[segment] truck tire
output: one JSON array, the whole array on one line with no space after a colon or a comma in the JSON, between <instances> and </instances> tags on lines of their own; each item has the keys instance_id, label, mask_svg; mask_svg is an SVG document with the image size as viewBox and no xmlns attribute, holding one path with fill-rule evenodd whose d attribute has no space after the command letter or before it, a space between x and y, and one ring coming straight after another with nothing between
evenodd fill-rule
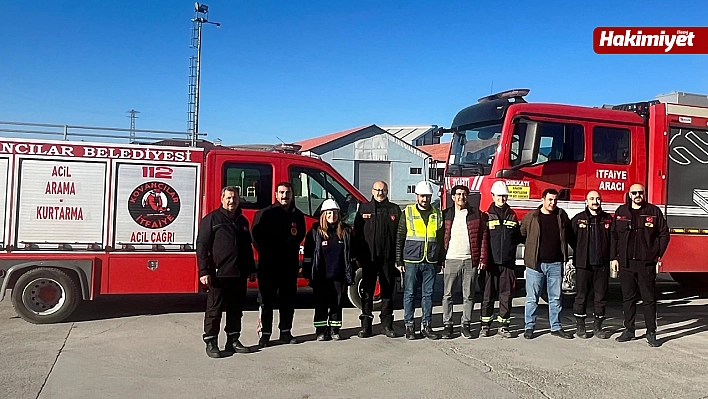
<instances>
[{"instance_id":1,"label":"truck tire","mask_svg":"<svg viewBox=\"0 0 708 399\"><path fill-rule=\"evenodd\" d=\"M700 289L708 292L708 273L696 272L671 272L670 274L673 280L683 286L687 288L694 289Z\"/></svg>"},{"instance_id":2,"label":"truck tire","mask_svg":"<svg viewBox=\"0 0 708 399\"><path fill-rule=\"evenodd\" d=\"M360 268L356 271L354 284L348 288L348 296L349 300L353 305L359 309L362 309L363 300L360 294L361 285L363 284L363 270ZM379 296L380 288L378 281L377 280L374 292L373 309L375 311L380 311L381 301Z\"/></svg>"},{"instance_id":3,"label":"truck tire","mask_svg":"<svg viewBox=\"0 0 708 399\"><path fill-rule=\"evenodd\" d=\"M81 299L81 294L74 280L64 271L54 268L35 268L24 273L19 277L13 288L11 298L14 309L21 318L31 323L38 324L44 324L61 322L71 315L78 305Z\"/></svg>"}]
</instances>

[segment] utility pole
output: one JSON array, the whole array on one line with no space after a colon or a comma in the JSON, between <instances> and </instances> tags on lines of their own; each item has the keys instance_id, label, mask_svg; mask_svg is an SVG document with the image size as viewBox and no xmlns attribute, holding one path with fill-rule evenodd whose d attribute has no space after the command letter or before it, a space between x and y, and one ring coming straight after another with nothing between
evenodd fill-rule
<instances>
[{"instance_id":1,"label":"utility pole","mask_svg":"<svg viewBox=\"0 0 708 399\"><path fill-rule=\"evenodd\" d=\"M135 121L138 117L137 116L140 112L136 110L132 109L128 111L125 112L131 115L127 116L130 118L130 131L129 136L130 144L134 144L136 139L135 133L136 131Z\"/></svg>"},{"instance_id":2,"label":"utility pole","mask_svg":"<svg viewBox=\"0 0 708 399\"><path fill-rule=\"evenodd\" d=\"M208 11L208 6L204 4L195 3L195 15L193 19L191 41L190 48L196 49L196 55L190 56L189 98L188 103L188 132L191 138L191 144L193 147L197 145L197 141L199 137L199 131L198 127L199 117L200 81L201 59L202 26L204 23L213 24L220 28L220 23L210 22L207 17Z\"/></svg>"}]
</instances>

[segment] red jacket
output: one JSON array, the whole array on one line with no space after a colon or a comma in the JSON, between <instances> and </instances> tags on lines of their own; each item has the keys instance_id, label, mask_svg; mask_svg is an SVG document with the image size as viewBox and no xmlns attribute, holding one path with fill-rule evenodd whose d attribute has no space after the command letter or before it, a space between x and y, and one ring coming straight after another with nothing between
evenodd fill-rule
<instances>
[{"instance_id":1,"label":"red jacket","mask_svg":"<svg viewBox=\"0 0 708 399\"><path fill-rule=\"evenodd\" d=\"M467 205L466 209L468 210L466 221L470 244L472 263L476 268L480 263L488 265L488 242L487 217L486 213L483 213L477 208ZM454 215L455 215L455 207L453 206L443 211L444 227L444 256L446 254L449 244Z\"/></svg>"}]
</instances>

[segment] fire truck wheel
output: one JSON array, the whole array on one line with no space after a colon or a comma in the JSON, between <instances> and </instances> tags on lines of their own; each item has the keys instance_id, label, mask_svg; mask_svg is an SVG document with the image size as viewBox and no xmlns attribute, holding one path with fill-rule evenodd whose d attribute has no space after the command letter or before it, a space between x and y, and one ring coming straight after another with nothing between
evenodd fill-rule
<instances>
[{"instance_id":1,"label":"fire truck wheel","mask_svg":"<svg viewBox=\"0 0 708 399\"><path fill-rule=\"evenodd\" d=\"M348 290L348 296L349 300L353 305L359 309L361 309L363 300L360 294L363 282L363 277L362 270L360 267L356 272L354 285L350 286ZM376 311L380 311L381 300L379 294L380 290L379 285L377 281L374 293L373 310Z\"/></svg>"},{"instance_id":2,"label":"fire truck wheel","mask_svg":"<svg viewBox=\"0 0 708 399\"><path fill-rule=\"evenodd\" d=\"M694 272L672 272L670 274L673 280L685 287L693 289L700 289L704 291L708 291L708 273Z\"/></svg>"},{"instance_id":3,"label":"fire truck wheel","mask_svg":"<svg viewBox=\"0 0 708 399\"><path fill-rule=\"evenodd\" d=\"M53 268L36 268L22 274L14 285L11 298L15 310L19 316L30 323L43 324L60 322L67 318L77 307L81 299L80 292L74 280L62 270Z\"/></svg>"}]
</instances>

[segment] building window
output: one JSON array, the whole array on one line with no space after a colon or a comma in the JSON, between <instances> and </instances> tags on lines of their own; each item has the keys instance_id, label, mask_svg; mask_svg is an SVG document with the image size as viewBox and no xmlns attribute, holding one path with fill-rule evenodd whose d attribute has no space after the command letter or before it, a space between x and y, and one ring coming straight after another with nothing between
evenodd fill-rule
<instances>
[{"instance_id":1,"label":"building window","mask_svg":"<svg viewBox=\"0 0 708 399\"><path fill-rule=\"evenodd\" d=\"M244 209L262 209L272 204L273 178L272 166L268 164L244 163L224 163L223 186L234 186L239 193L241 201L241 207Z\"/></svg>"},{"instance_id":2,"label":"building window","mask_svg":"<svg viewBox=\"0 0 708 399\"><path fill-rule=\"evenodd\" d=\"M595 163L609 164L628 165L630 162L630 133L629 129L615 128L597 126L593 128L593 153L592 158Z\"/></svg>"},{"instance_id":3,"label":"building window","mask_svg":"<svg viewBox=\"0 0 708 399\"><path fill-rule=\"evenodd\" d=\"M407 188L407 193L412 194L416 193L415 192L415 185L408 185Z\"/></svg>"},{"instance_id":4,"label":"building window","mask_svg":"<svg viewBox=\"0 0 708 399\"><path fill-rule=\"evenodd\" d=\"M413 175L418 175L422 174L422 168L410 168L410 174Z\"/></svg>"},{"instance_id":5,"label":"building window","mask_svg":"<svg viewBox=\"0 0 708 399\"><path fill-rule=\"evenodd\" d=\"M429 179L434 181L438 181L442 180L444 173L444 168L430 168L429 173Z\"/></svg>"}]
</instances>

